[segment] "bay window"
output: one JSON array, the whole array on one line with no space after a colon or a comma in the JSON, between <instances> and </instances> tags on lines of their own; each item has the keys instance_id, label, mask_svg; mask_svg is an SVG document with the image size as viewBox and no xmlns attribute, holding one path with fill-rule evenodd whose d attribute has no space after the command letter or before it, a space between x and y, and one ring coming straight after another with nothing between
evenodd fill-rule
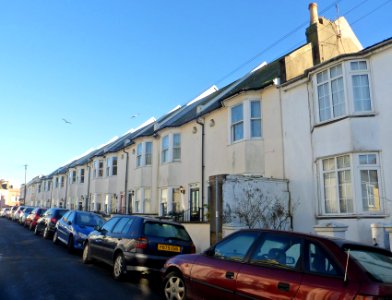
<instances>
[{"instance_id":1,"label":"bay window","mask_svg":"<svg viewBox=\"0 0 392 300\"><path fill-rule=\"evenodd\" d=\"M322 210L323 214L349 214L382 213L380 197L380 169L377 153L364 153L362 154L349 154L323 159L319 161L321 182Z\"/></svg>"},{"instance_id":2,"label":"bay window","mask_svg":"<svg viewBox=\"0 0 392 300\"><path fill-rule=\"evenodd\" d=\"M244 102L231 107L230 112L230 141L231 143L243 140L257 138L262 138L262 115L261 102L258 100L245 100Z\"/></svg>"},{"instance_id":3,"label":"bay window","mask_svg":"<svg viewBox=\"0 0 392 300\"><path fill-rule=\"evenodd\" d=\"M316 104L317 109L316 122L324 122L348 115L353 114L372 112L372 104L370 90L369 73L367 61L363 60L346 62L336 65L318 73L314 77L314 84L316 87Z\"/></svg>"}]
</instances>

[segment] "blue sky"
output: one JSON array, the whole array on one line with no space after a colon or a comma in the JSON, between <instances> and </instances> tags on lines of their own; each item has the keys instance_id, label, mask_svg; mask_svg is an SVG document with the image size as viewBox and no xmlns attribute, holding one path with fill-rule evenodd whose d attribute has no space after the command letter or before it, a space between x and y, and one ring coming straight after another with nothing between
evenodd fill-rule
<instances>
[{"instance_id":1,"label":"blue sky","mask_svg":"<svg viewBox=\"0 0 392 300\"><path fill-rule=\"evenodd\" d=\"M264 61L269 62L305 43L305 30L309 21L308 5L311 1L293 0L270 1L256 0L201 0L195 1L173 0L166 1L100 0L0 0L0 111L2 130L0 142L0 178L7 179L16 185L24 183L24 165L27 164L27 181L38 175L47 175L70 160L143 123L152 116L157 118L176 106L186 103L214 84L221 87L240 77ZM319 0L319 14L333 20L344 14L364 48L391 37L392 0ZM69 120L73 124L66 124L61 118Z\"/></svg>"}]
</instances>

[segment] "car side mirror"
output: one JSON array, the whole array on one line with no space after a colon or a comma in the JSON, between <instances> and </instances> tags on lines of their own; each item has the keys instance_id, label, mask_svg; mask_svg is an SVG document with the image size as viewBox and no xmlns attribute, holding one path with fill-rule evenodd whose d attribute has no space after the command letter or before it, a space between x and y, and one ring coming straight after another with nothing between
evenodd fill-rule
<instances>
[{"instance_id":1,"label":"car side mirror","mask_svg":"<svg viewBox=\"0 0 392 300\"><path fill-rule=\"evenodd\" d=\"M290 265L294 265L295 263L296 262L294 257L288 256L286 258L286 264Z\"/></svg>"},{"instance_id":2,"label":"car side mirror","mask_svg":"<svg viewBox=\"0 0 392 300\"><path fill-rule=\"evenodd\" d=\"M95 225L94 228L95 231L101 231L101 226L99 225Z\"/></svg>"},{"instance_id":3,"label":"car side mirror","mask_svg":"<svg viewBox=\"0 0 392 300\"><path fill-rule=\"evenodd\" d=\"M214 256L215 251L214 250L213 248L208 248L208 249L204 251L204 253L206 256L210 256L210 257Z\"/></svg>"}]
</instances>

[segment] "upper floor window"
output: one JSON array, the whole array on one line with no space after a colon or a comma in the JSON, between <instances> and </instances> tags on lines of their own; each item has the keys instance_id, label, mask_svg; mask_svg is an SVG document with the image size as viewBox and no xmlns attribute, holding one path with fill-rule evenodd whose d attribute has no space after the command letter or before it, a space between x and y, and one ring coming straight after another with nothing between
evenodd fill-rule
<instances>
[{"instance_id":1,"label":"upper floor window","mask_svg":"<svg viewBox=\"0 0 392 300\"><path fill-rule=\"evenodd\" d=\"M322 205L323 213L328 214L337 214L374 213L381 213L380 180L380 168L377 153L364 153L362 154L349 154L323 159L320 161L321 177L321 189L323 202Z\"/></svg>"},{"instance_id":2,"label":"upper floor window","mask_svg":"<svg viewBox=\"0 0 392 300\"><path fill-rule=\"evenodd\" d=\"M173 134L173 160L180 160L181 158L181 135L177 133L178 134Z\"/></svg>"},{"instance_id":3,"label":"upper floor window","mask_svg":"<svg viewBox=\"0 0 392 300\"><path fill-rule=\"evenodd\" d=\"M161 162L164 163L176 161L179 161L181 158L181 134L177 133L173 133L175 134L170 134L163 137L162 139L162 143L161 148L162 146L161 155Z\"/></svg>"},{"instance_id":4,"label":"upper floor window","mask_svg":"<svg viewBox=\"0 0 392 300\"><path fill-rule=\"evenodd\" d=\"M233 142L237 141L238 140L242 140L244 136L243 108L243 104L239 104L231 108L231 137Z\"/></svg>"},{"instance_id":5,"label":"upper floor window","mask_svg":"<svg viewBox=\"0 0 392 300\"><path fill-rule=\"evenodd\" d=\"M251 121L250 119L251 132L251 136L252 138L257 137L261 137L262 128L261 119L261 105L260 101L251 101L250 104L250 115Z\"/></svg>"},{"instance_id":6,"label":"upper floor window","mask_svg":"<svg viewBox=\"0 0 392 300\"><path fill-rule=\"evenodd\" d=\"M161 155L162 163L164 163L168 162L169 158L168 159L169 151L169 136L167 135L162 138L162 153Z\"/></svg>"},{"instance_id":7,"label":"upper floor window","mask_svg":"<svg viewBox=\"0 0 392 300\"><path fill-rule=\"evenodd\" d=\"M56 188L58 188L59 184L59 178L57 177L55 177L55 181L54 186Z\"/></svg>"},{"instance_id":8,"label":"upper floor window","mask_svg":"<svg viewBox=\"0 0 392 300\"><path fill-rule=\"evenodd\" d=\"M137 145L136 156L136 166L139 167L142 165L142 145L144 144L140 143Z\"/></svg>"},{"instance_id":9,"label":"upper floor window","mask_svg":"<svg viewBox=\"0 0 392 300\"><path fill-rule=\"evenodd\" d=\"M243 103L233 106L230 111L231 116L230 117L231 122L230 129L231 142L234 142L246 139L258 138L262 138L262 109L261 102L257 100L250 101L246 100Z\"/></svg>"},{"instance_id":10,"label":"upper floor window","mask_svg":"<svg viewBox=\"0 0 392 300\"><path fill-rule=\"evenodd\" d=\"M372 111L372 105L370 95L370 90L368 73L367 62L365 61L356 61L354 62L350 62L350 67L352 83L353 94L354 108L355 112Z\"/></svg>"},{"instance_id":11,"label":"upper floor window","mask_svg":"<svg viewBox=\"0 0 392 300\"><path fill-rule=\"evenodd\" d=\"M104 162L103 160L99 160L98 163L98 177L103 177L104 167Z\"/></svg>"},{"instance_id":12,"label":"upper floor window","mask_svg":"<svg viewBox=\"0 0 392 300\"><path fill-rule=\"evenodd\" d=\"M145 145L145 165L151 165L152 163L152 142L146 142Z\"/></svg>"},{"instance_id":13,"label":"upper floor window","mask_svg":"<svg viewBox=\"0 0 392 300\"><path fill-rule=\"evenodd\" d=\"M64 176L61 176L60 179L60 186L63 187L64 187Z\"/></svg>"},{"instance_id":14,"label":"upper floor window","mask_svg":"<svg viewBox=\"0 0 392 300\"><path fill-rule=\"evenodd\" d=\"M79 175L80 179L80 183L84 183L85 173L85 169L83 168L78 172L80 172Z\"/></svg>"},{"instance_id":15,"label":"upper floor window","mask_svg":"<svg viewBox=\"0 0 392 300\"><path fill-rule=\"evenodd\" d=\"M318 111L317 121L322 122L334 119L345 115L372 111L372 107L367 62L363 60L359 61L352 61L334 66L316 74L315 79L317 99L316 103Z\"/></svg>"},{"instance_id":16,"label":"upper floor window","mask_svg":"<svg viewBox=\"0 0 392 300\"><path fill-rule=\"evenodd\" d=\"M106 165L106 176L112 176L117 175L117 157L113 156L115 157L111 157L107 158Z\"/></svg>"},{"instance_id":17,"label":"upper floor window","mask_svg":"<svg viewBox=\"0 0 392 300\"><path fill-rule=\"evenodd\" d=\"M69 183L73 184L74 183L76 182L76 170L72 170L71 172L70 170L69 177Z\"/></svg>"},{"instance_id":18,"label":"upper floor window","mask_svg":"<svg viewBox=\"0 0 392 300\"><path fill-rule=\"evenodd\" d=\"M50 191L51 189L51 183L49 180L47 183L47 191Z\"/></svg>"}]
</instances>

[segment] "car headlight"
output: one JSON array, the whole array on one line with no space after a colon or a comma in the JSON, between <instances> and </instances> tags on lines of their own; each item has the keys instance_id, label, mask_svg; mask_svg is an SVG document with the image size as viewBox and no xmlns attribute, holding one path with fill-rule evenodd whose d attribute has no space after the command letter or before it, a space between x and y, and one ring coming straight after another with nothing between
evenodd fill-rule
<instances>
[{"instance_id":1,"label":"car headlight","mask_svg":"<svg viewBox=\"0 0 392 300\"><path fill-rule=\"evenodd\" d=\"M84 239L88 238L87 237L87 235L83 233L80 232L77 234L79 238Z\"/></svg>"}]
</instances>

